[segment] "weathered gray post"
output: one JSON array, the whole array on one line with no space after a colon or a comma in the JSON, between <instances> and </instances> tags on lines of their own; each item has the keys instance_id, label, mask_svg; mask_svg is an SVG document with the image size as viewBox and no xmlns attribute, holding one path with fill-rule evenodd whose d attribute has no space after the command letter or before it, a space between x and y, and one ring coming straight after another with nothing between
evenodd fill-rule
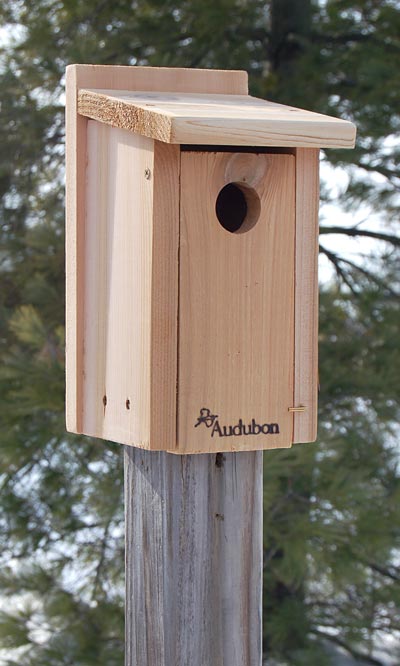
<instances>
[{"instance_id":1,"label":"weathered gray post","mask_svg":"<svg viewBox=\"0 0 400 666\"><path fill-rule=\"evenodd\" d=\"M261 619L262 587L262 452L251 452L189 456L177 456L163 452L150 452L125 446L126 553L126 666L260 666L262 655L262 628Z\"/></svg>"}]
</instances>

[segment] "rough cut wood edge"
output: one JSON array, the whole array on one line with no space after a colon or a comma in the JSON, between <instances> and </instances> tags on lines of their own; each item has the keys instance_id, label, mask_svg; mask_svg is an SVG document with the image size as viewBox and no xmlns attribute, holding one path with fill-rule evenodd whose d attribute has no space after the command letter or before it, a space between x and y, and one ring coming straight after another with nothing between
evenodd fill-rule
<instances>
[{"instance_id":1,"label":"rough cut wood edge","mask_svg":"<svg viewBox=\"0 0 400 666\"><path fill-rule=\"evenodd\" d=\"M171 449L171 443L176 444L176 412L177 406L176 391L177 379L178 335L179 225L179 200L180 150L178 146L171 146L154 141L153 210L151 313L151 339L150 360L151 364L150 387L150 447L159 450Z\"/></svg>"},{"instance_id":2,"label":"rough cut wood edge","mask_svg":"<svg viewBox=\"0 0 400 666\"><path fill-rule=\"evenodd\" d=\"M275 117L256 118L246 115L246 104L255 103L262 104L263 101L246 95L233 97L232 105L239 108L243 107L243 112L234 117L213 115L214 98L208 116L194 111L190 114L176 114L161 95L159 105L154 99L154 110L139 99L123 99L122 91L116 91L114 96L107 89L80 89L78 95L78 110L80 114L115 127L138 133L151 138L169 143L182 144L199 144L210 143L214 145L288 146L309 147L354 148L356 127L348 121L265 101L265 109L277 108ZM289 117L285 117L288 108L291 113Z\"/></svg>"},{"instance_id":3,"label":"rough cut wood edge","mask_svg":"<svg viewBox=\"0 0 400 666\"><path fill-rule=\"evenodd\" d=\"M146 109L142 109L105 95L89 90L79 90L78 95L78 110L79 114L106 124L133 132L167 143L175 143L172 139L172 118L162 113Z\"/></svg>"},{"instance_id":4,"label":"rough cut wood edge","mask_svg":"<svg viewBox=\"0 0 400 666\"><path fill-rule=\"evenodd\" d=\"M66 79L66 424L67 430L78 433L82 432L83 329L83 261L84 239L85 201L86 141L87 118L77 115L77 92L78 82L75 68L68 68Z\"/></svg>"},{"instance_id":5,"label":"rough cut wood edge","mask_svg":"<svg viewBox=\"0 0 400 666\"><path fill-rule=\"evenodd\" d=\"M74 76L77 88L98 88L152 91L233 94L248 94L248 76L246 71L236 70L224 70L152 67L75 64L67 66L67 75Z\"/></svg>"},{"instance_id":6,"label":"rough cut wood edge","mask_svg":"<svg viewBox=\"0 0 400 666\"><path fill-rule=\"evenodd\" d=\"M294 443L313 442L317 436L318 366L318 220L319 198L319 151L314 149L296 149L296 218L295 295L295 351L294 406L305 406L307 411L294 413Z\"/></svg>"},{"instance_id":7,"label":"rough cut wood edge","mask_svg":"<svg viewBox=\"0 0 400 666\"><path fill-rule=\"evenodd\" d=\"M262 452L250 452L195 456L174 456L165 452L147 451L125 447L126 583L126 666L261 666L262 652L261 604L262 600Z\"/></svg>"}]
</instances>

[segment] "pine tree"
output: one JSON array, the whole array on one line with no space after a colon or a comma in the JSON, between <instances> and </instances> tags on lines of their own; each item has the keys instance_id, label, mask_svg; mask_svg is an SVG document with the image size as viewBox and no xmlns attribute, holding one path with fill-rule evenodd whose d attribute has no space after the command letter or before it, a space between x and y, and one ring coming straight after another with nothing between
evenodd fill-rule
<instances>
[{"instance_id":1,"label":"pine tree","mask_svg":"<svg viewBox=\"0 0 400 666\"><path fill-rule=\"evenodd\" d=\"M359 140L355 151L326 151L324 160L347 170L349 183L338 204L353 211L366 202L381 218L381 227L365 224L349 229L338 216L337 226L322 224L321 250L333 266L335 280L322 288L320 311L320 429L318 443L265 454L265 554L264 643L269 659L296 666L330 664L326 644L337 645L378 665L385 663L374 648L385 638L399 639L400 575L396 553L399 547L399 489L397 444L399 415L398 280L398 170L399 94L400 8L389 0L350 1L248 0L149 2L84 3L4 0L0 12L8 40L0 55L1 150L0 157L1 226L0 239L0 358L1 431L0 583L3 599L0 634L5 666L123 664L123 511L121 447L64 433L63 105L64 68L69 62L87 62L248 69L253 94L351 119L358 125ZM345 249L349 238L377 240L369 257L350 258ZM343 238L343 253L331 244L332 233Z\"/></svg>"}]
</instances>

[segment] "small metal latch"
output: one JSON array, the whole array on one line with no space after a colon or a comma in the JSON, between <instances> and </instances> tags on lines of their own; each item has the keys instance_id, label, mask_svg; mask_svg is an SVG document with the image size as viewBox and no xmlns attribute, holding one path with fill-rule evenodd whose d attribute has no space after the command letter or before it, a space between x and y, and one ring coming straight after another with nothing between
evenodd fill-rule
<instances>
[{"instance_id":1,"label":"small metal latch","mask_svg":"<svg viewBox=\"0 0 400 666\"><path fill-rule=\"evenodd\" d=\"M296 407L289 407L288 410L290 412L305 412L307 408L308 407L303 406L300 406Z\"/></svg>"}]
</instances>

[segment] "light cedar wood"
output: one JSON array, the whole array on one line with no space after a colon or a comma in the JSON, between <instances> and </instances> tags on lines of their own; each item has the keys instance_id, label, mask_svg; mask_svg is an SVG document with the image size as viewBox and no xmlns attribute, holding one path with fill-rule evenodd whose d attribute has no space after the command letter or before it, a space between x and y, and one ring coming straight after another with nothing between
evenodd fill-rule
<instances>
[{"instance_id":1,"label":"light cedar wood","mask_svg":"<svg viewBox=\"0 0 400 666\"><path fill-rule=\"evenodd\" d=\"M181 199L178 394L178 452L185 453L287 447L291 446L293 439L293 415L288 410L293 400L294 332L295 190L295 159L293 155L207 152L182 152L181 157ZM215 210L216 199L221 189L230 182L240 183L254 190L260 199L260 217L252 228L242 233L230 233L219 224ZM208 408L218 416L221 424L236 424L240 417L246 425L254 418L258 423L279 423L280 433L262 436L224 437L211 437L211 429L203 425L194 427L201 408Z\"/></svg>"},{"instance_id":2,"label":"light cedar wood","mask_svg":"<svg viewBox=\"0 0 400 666\"><path fill-rule=\"evenodd\" d=\"M66 338L66 419L67 431L83 433L83 374L84 334L83 330L84 312L84 273L86 197L86 151L87 118L78 113L77 102L78 88L96 88L137 90L237 94L248 94L247 73L242 71L201 70L194 69L93 65L69 65L66 74Z\"/></svg>"},{"instance_id":3,"label":"light cedar wood","mask_svg":"<svg viewBox=\"0 0 400 666\"><path fill-rule=\"evenodd\" d=\"M183 93L148 92L127 90L81 89L78 96L78 110L82 115L168 143L256 146L322 147L353 148L355 139L355 126L348 121L252 97L248 95Z\"/></svg>"},{"instance_id":4,"label":"light cedar wood","mask_svg":"<svg viewBox=\"0 0 400 666\"><path fill-rule=\"evenodd\" d=\"M83 256L85 244L84 232L85 212L86 150L86 132L88 119L77 114L77 94L78 86L76 68L67 68L66 85L66 426L68 431L82 433L83 399L82 400L83 375Z\"/></svg>"},{"instance_id":5,"label":"light cedar wood","mask_svg":"<svg viewBox=\"0 0 400 666\"><path fill-rule=\"evenodd\" d=\"M262 648L262 629L261 616L263 556L262 549L262 452L243 452L234 454L193 456L174 456L164 452L148 451L125 447L126 596L126 666L261 666Z\"/></svg>"},{"instance_id":6,"label":"light cedar wood","mask_svg":"<svg viewBox=\"0 0 400 666\"><path fill-rule=\"evenodd\" d=\"M319 197L319 151L315 149L296 149L296 257L295 274L296 278L295 295L295 373L293 406L306 406L306 411L294 414L294 443L310 442L315 441L317 434L318 369L318 219Z\"/></svg>"},{"instance_id":7,"label":"light cedar wood","mask_svg":"<svg viewBox=\"0 0 400 666\"><path fill-rule=\"evenodd\" d=\"M175 395L177 352L178 242L179 150L175 147L155 145L153 140L90 120L87 138L87 169L84 265L83 390L83 430L86 434L142 447L150 447L150 441L156 442L159 449L170 447L171 441L175 441Z\"/></svg>"},{"instance_id":8,"label":"light cedar wood","mask_svg":"<svg viewBox=\"0 0 400 666\"><path fill-rule=\"evenodd\" d=\"M180 146L171 146L155 141L154 146L153 189L153 218L151 304L150 393L150 448L165 449L171 448L171 442L176 442L176 393L178 350L179 246L179 190L180 168Z\"/></svg>"},{"instance_id":9,"label":"light cedar wood","mask_svg":"<svg viewBox=\"0 0 400 666\"><path fill-rule=\"evenodd\" d=\"M153 141L92 121L88 125L87 143L88 147L87 169L84 279L84 356L83 429L85 434L127 443L135 441L138 446L147 446L150 433L150 337L151 303L152 183L144 179L145 168L153 169ZM125 408L128 399L130 409Z\"/></svg>"},{"instance_id":10,"label":"light cedar wood","mask_svg":"<svg viewBox=\"0 0 400 666\"><path fill-rule=\"evenodd\" d=\"M87 156L86 143L87 119L76 114L78 85L97 85L100 78L104 79L104 85L120 87L137 76L137 83L142 84L146 77L151 88L151 76L148 68L85 66L72 66L67 71L67 327L67 429L83 433L83 416L86 409L82 390L87 386L84 358L85 285L85 254L87 250L85 213L86 201L85 189ZM175 439L168 436L176 430L170 426L175 417L175 391L165 391L160 402L159 389L161 384L174 386L176 379L176 289L173 285L177 280L175 260L178 252L177 228L173 223L178 217L178 198L179 164L179 147L149 141L159 158L154 161L152 179L154 228L157 232L152 239L152 265L157 266L158 257L170 258L169 278L165 279L163 270L153 272L151 285L152 329L150 355L150 402L158 408L151 411L152 424L149 430L166 434L162 446L151 437L152 445L158 448L170 448ZM317 284L316 280L318 191L318 150L293 148L296 159L296 254L295 369L293 405L306 405L306 412L294 414L294 442L313 441L316 435L317 389ZM150 68L155 76L156 86L161 85L159 79L164 80L166 69L154 70ZM190 84L185 79L192 70L183 70L176 88ZM104 405L100 404L103 415L99 412L95 420L98 425L104 417ZM231 82L240 81L235 72L229 72ZM209 80L215 83L214 76L222 73L210 72ZM105 196L106 189L100 187L100 199ZM97 425L96 434L103 437L101 428ZM107 159L107 153L102 146L102 159ZM95 410L92 404L89 420L93 418ZM204 77L201 69L197 83ZM141 445L148 446L148 436ZM102 375L101 361L97 373ZM87 342L85 352L90 357ZM170 174L167 179L162 176L166 173ZM99 405L96 395L96 410ZM179 72L173 69L171 75Z\"/></svg>"},{"instance_id":11,"label":"light cedar wood","mask_svg":"<svg viewBox=\"0 0 400 666\"><path fill-rule=\"evenodd\" d=\"M78 88L87 88L117 90L188 93L223 94L233 94L246 95L248 91L248 76L246 71L240 70L226 70L179 68L105 65L75 64L67 66L67 75L73 73Z\"/></svg>"}]
</instances>

